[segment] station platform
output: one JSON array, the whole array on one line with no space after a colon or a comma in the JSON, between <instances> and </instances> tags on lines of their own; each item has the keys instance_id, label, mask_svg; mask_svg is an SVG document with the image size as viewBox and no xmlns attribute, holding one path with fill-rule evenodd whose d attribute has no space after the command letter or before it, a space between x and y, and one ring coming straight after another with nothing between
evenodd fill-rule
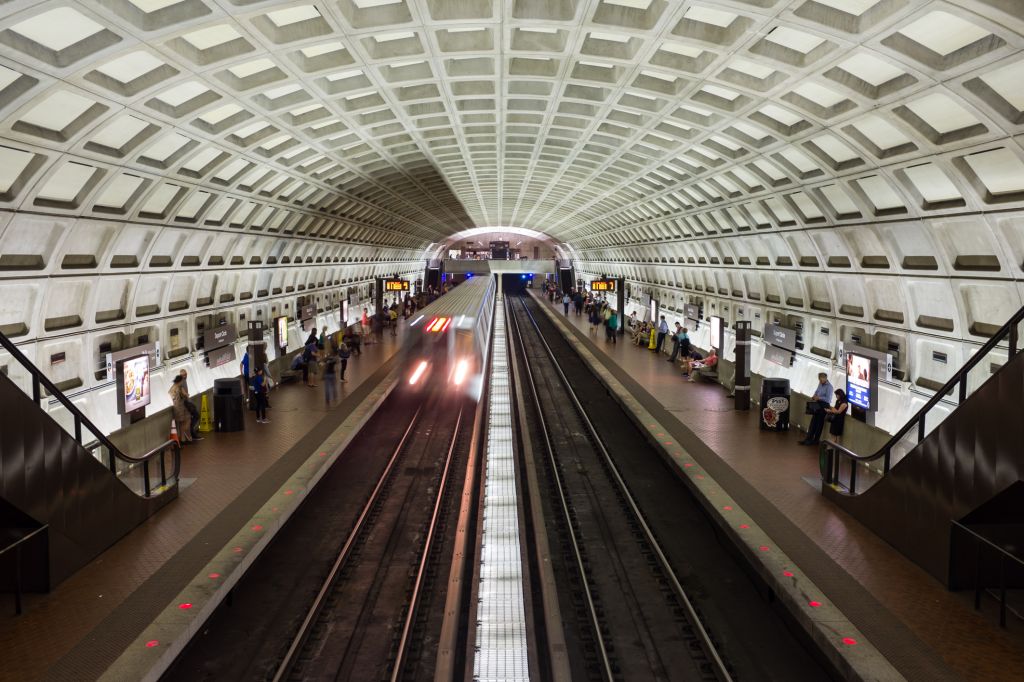
<instances>
[{"instance_id":1,"label":"station platform","mask_svg":"<svg viewBox=\"0 0 1024 682\"><path fill-rule=\"evenodd\" d=\"M972 595L953 593L866 528L821 496L817 449L797 445L803 432L776 433L759 430L757 410L737 411L725 388L713 382L687 382L664 357L622 338L615 345L605 341L604 334L591 335L585 315L563 314L562 306L532 292L572 342L590 352L583 357L599 371L613 377L643 409L650 414L705 472L729 494L774 542L907 680L1024 680L1024 647L1019 632L1000 628L993 616L973 611Z\"/></svg>"},{"instance_id":2,"label":"station platform","mask_svg":"<svg viewBox=\"0 0 1024 682\"><path fill-rule=\"evenodd\" d=\"M133 641L272 496L322 445L345 421L376 408L373 398L392 370L403 333L395 338L385 332L382 343L363 344L361 354L350 358L345 382L340 384L339 400L327 409L322 384L310 389L299 380L281 385L270 394L269 424L256 424L255 413L247 410L245 430L231 433L206 433L203 441L190 444L183 449L179 497L49 594L27 594L23 616L13 616L13 597L5 594L0 602L0 680L78 680L99 678Z\"/></svg>"}]
</instances>

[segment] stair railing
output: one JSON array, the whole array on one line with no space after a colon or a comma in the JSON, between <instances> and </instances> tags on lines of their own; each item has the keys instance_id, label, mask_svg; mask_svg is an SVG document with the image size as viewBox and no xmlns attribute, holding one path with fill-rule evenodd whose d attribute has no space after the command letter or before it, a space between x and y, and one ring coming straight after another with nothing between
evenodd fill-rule
<instances>
[{"instance_id":1,"label":"stair railing","mask_svg":"<svg viewBox=\"0 0 1024 682\"><path fill-rule=\"evenodd\" d=\"M888 473L892 464L892 454L906 436L916 433L917 443L921 443L926 437L926 419L931 410L941 403L946 396L956 393L959 406L968 398L968 381L971 370L976 367L1006 339L1008 348L1007 363L1020 351L1020 325L1024 318L1023 306L974 354L954 374L925 404L922 408L877 451L867 455L860 455L839 444L823 440L820 445L822 477L824 484L845 488L852 495L857 495L857 473L859 466L882 458L882 475ZM846 481L842 480L844 464L848 466L849 472Z\"/></svg>"},{"instance_id":2,"label":"stair railing","mask_svg":"<svg viewBox=\"0 0 1024 682\"><path fill-rule=\"evenodd\" d=\"M105 463L113 474L124 480L125 471L119 471L118 462L124 463L129 473L141 465L141 483L133 483L130 477L124 482L146 498L161 494L169 485L177 481L180 471L180 444L173 440L166 441L140 457L135 457L125 454L115 445L76 407L72 401L47 378L39 368L34 365L6 335L0 332L0 344L31 376L31 396L37 406L41 403L43 388L63 406L73 418L73 437L82 448L91 453L102 446L108 454ZM169 472L165 459L166 452L171 452L171 466ZM86 443L83 437L85 431L94 439ZM151 464L156 459L157 472L151 471ZM153 479L151 474L159 474L159 479Z\"/></svg>"}]
</instances>

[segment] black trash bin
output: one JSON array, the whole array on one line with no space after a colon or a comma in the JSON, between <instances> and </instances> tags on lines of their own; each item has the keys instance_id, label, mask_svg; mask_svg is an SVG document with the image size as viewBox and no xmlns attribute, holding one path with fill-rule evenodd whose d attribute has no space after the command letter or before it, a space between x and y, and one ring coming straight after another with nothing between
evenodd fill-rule
<instances>
[{"instance_id":1,"label":"black trash bin","mask_svg":"<svg viewBox=\"0 0 1024 682\"><path fill-rule=\"evenodd\" d=\"M790 421L791 393L789 380L784 378L766 378L762 380L760 407L760 426L761 430L784 431L789 431Z\"/></svg>"},{"instance_id":2,"label":"black trash bin","mask_svg":"<svg viewBox=\"0 0 1024 682\"><path fill-rule=\"evenodd\" d=\"M242 382L239 378L215 379L213 393L215 430L219 432L230 432L244 430L245 401L242 389Z\"/></svg>"}]
</instances>

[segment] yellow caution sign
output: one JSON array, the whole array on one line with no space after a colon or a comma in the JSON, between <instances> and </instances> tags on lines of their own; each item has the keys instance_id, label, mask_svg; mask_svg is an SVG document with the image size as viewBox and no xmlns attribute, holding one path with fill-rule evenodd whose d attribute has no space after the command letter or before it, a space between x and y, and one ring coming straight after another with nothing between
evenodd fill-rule
<instances>
[{"instance_id":1,"label":"yellow caution sign","mask_svg":"<svg viewBox=\"0 0 1024 682\"><path fill-rule=\"evenodd\" d=\"M209 407L207 394L203 394L201 404L199 425L198 430L201 432L211 432L214 430L213 426L211 413Z\"/></svg>"},{"instance_id":2,"label":"yellow caution sign","mask_svg":"<svg viewBox=\"0 0 1024 682\"><path fill-rule=\"evenodd\" d=\"M653 350L657 349L657 330L653 327L650 332L648 349Z\"/></svg>"}]
</instances>

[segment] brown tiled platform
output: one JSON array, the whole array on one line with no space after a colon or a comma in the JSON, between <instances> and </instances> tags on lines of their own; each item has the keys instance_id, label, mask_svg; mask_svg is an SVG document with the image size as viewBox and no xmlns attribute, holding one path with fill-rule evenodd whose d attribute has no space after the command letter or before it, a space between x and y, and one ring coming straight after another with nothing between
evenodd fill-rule
<instances>
[{"instance_id":1,"label":"brown tiled platform","mask_svg":"<svg viewBox=\"0 0 1024 682\"><path fill-rule=\"evenodd\" d=\"M725 390L717 384L686 382L664 358L629 343L607 344L602 336L590 336L585 317L563 316L561 307L545 302L569 328L576 341L586 346L650 413L656 417L688 452L727 491L869 639L909 681L964 678L970 680L1024 680L1024 649L1012 632L1003 630L988 616L976 613L963 595L954 594L867 529L824 499L814 485L819 479L817 450L796 445L801 432L769 433L758 430L757 411L737 412Z\"/></svg>"},{"instance_id":2,"label":"brown tiled platform","mask_svg":"<svg viewBox=\"0 0 1024 682\"><path fill-rule=\"evenodd\" d=\"M362 355L350 359L345 383L340 385L340 402L328 409L325 405L322 385L314 389L293 381L271 393L270 424L258 425L252 412L247 413L244 432L205 434L205 440L184 448L181 475L185 483L174 501L48 595L27 595L26 612L16 619L8 595L0 603L0 679L21 681L41 679L91 680L99 675L149 622L297 468L311 452L388 374L400 340L385 334L383 343L364 346Z\"/></svg>"}]
</instances>

